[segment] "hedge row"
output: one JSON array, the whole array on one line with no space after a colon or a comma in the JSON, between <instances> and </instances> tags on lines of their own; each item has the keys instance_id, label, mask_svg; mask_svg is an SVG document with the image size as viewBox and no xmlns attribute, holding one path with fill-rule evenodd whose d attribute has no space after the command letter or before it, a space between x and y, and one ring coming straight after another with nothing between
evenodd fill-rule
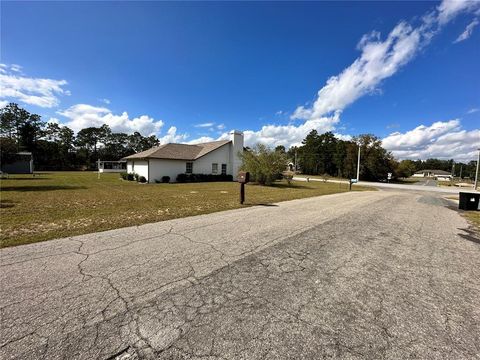
<instances>
[{"instance_id":1,"label":"hedge row","mask_svg":"<svg viewBox=\"0 0 480 360\"><path fill-rule=\"evenodd\" d=\"M181 173L183 174L178 174L176 181L180 183L193 182L205 182L226 181L233 181L233 176L231 175L221 174L217 175L211 174L189 174Z\"/></svg>"}]
</instances>

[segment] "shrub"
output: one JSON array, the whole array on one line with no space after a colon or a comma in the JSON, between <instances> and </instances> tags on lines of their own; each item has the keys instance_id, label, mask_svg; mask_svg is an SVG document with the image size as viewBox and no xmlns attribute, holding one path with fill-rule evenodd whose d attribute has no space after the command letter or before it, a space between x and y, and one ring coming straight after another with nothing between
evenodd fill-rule
<instances>
[{"instance_id":1,"label":"shrub","mask_svg":"<svg viewBox=\"0 0 480 360\"><path fill-rule=\"evenodd\" d=\"M126 172L122 172L121 174L120 172L120 176L123 180L127 180L128 178L128 174Z\"/></svg>"},{"instance_id":2,"label":"shrub","mask_svg":"<svg viewBox=\"0 0 480 360\"><path fill-rule=\"evenodd\" d=\"M161 181L163 183L169 183L170 181L170 177L168 176L162 176Z\"/></svg>"},{"instance_id":3,"label":"shrub","mask_svg":"<svg viewBox=\"0 0 480 360\"><path fill-rule=\"evenodd\" d=\"M193 182L208 182L229 181L233 181L233 175L221 174L189 174L181 173L183 174L178 174L176 179L178 183Z\"/></svg>"},{"instance_id":4,"label":"shrub","mask_svg":"<svg viewBox=\"0 0 480 360\"><path fill-rule=\"evenodd\" d=\"M279 151L275 151L262 144L257 144L255 147L240 154L243 163L241 169L241 170L250 172L251 179L256 182L262 185L270 185L277 179L282 178L282 174L286 167L288 162L285 154Z\"/></svg>"},{"instance_id":5,"label":"shrub","mask_svg":"<svg viewBox=\"0 0 480 360\"><path fill-rule=\"evenodd\" d=\"M127 176L127 180L130 181L134 181L135 179L135 174L133 173L128 173Z\"/></svg>"},{"instance_id":6,"label":"shrub","mask_svg":"<svg viewBox=\"0 0 480 360\"><path fill-rule=\"evenodd\" d=\"M176 181L180 183L185 183L187 179L187 174L182 173L177 175Z\"/></svg>"},{"instance_id":7,"label":"shrub","mask_svg":"<svg viewBox=\"0 0 480 360\"><path fill-rule=\"evenodd\" d=\"M147 181L145 177L143 176L139 176L138 178L138 182L142 183L146 183Z\"/></svg>"}]
</instances>

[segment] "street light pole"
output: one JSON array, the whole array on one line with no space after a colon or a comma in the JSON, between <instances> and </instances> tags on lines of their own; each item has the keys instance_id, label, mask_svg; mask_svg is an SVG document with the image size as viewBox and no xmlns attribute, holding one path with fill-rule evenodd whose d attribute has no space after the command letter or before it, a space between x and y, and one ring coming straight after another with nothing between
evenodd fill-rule
<instances>
[{"instance_id":1,"label":"street light pole","mask_svg":"<svg viewBox=\"0 0 480 360\"><path fill-rule=\"evenodd\" d=\"M357 169L357 174L356 178L357 182L359 181L360 159L360 153L361 147L360 149L360 144L359 144L358 148L358 152Z\"/></svg>"},{"instance_id":2,"label":"street light pole","mask_svg":"<svg viewBox=\"0 0 480 360\"><path fill-rule=\"evenodd\" d=\"M475 179L474 190L477 190L478 180L479 169L480 155L480 148L476 150L478 150L478 155L476 167Z\"/></svg>"}]
</instances>

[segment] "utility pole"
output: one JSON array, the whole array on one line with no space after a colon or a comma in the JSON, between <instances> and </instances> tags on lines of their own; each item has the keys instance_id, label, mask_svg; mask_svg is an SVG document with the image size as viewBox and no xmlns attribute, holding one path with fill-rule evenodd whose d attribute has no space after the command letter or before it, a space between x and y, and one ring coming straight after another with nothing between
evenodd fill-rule
<instances>
[{"instance_id":1,"label":"utility pole","mask_svg":"<svg viewBox=\"0 0 480 360\"><path fill-rule=\"evenodd\" d=\"M294 170L296 173L297 169L297 149L295 149L295 166Z\"/></svg>"},{"instance_id":2,"label":"utility pole","mask_svg":"<svg viewBox=\"0 0 480 360\"><path fill-rule=\"evenodd\" d=\"M478 180L479 167L480 157L480 148L476 150L478 150L478 155L476 167L475 179L474 190L477 190Z\"/></svg>"},{"instance_id":3,"label":"utility pole","mask_svg":"<svg viewBox=\"0 0 480 360\"><path fill-rule=\"evenodd\" d=\"M462 179L463 165L464 164L461 164L460 173L460 177L459 175L460 179Z\"/></svg>"},{"instance_id":4,"label":"utility pole","mask_svg":"<svg viewBox=\"0 0 480 360\"><path fill-rule=\"evenodd\" d=\"M358 146L358 152L357 169L357 174L356 179L358 183L359 180L360 164L360 152L361 148L360 147L360 143Z\"/></svg>"}]
</instances>

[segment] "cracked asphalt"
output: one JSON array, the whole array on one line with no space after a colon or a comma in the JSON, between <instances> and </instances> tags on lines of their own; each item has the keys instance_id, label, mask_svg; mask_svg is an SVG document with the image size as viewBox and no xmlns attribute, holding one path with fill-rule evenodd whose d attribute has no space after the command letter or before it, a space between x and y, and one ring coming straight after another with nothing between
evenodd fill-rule
<instances>
[{"instance_id":1,"label":"cracked asphalt","mask_svg":"<svg viewBox=\"0 0 480 360\"><path fill-rule=\"evenodd\" d=\"M223 212L56 240L1 250L0 359L322 359L480 359L480 241L464 219L436 194L410 192L378 191L345 193Z\"/></svg>"}]
</instances>

